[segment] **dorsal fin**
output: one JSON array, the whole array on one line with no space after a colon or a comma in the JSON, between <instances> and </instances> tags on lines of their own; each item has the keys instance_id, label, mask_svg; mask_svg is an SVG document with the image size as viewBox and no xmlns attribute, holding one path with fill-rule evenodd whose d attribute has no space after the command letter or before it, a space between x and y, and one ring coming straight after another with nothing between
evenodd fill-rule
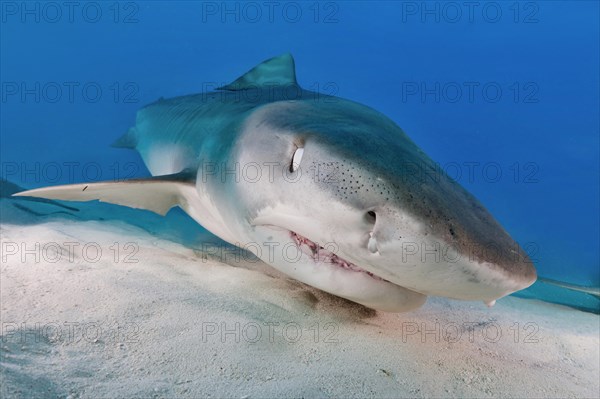
<instances>
[{"instance_id":1,"label":"dorsal fin","mask_svg":"<svg viewBox=\"0 0 600 399\"><path fill-rule=\"evenodd\" d=\"M217 88L220 90L227 90L234 91L273 85L284 86L297 85L294 59L290 53L286 53L279 56L271 58L259 64L230 84Z\"/></svg>"}]
</instances>

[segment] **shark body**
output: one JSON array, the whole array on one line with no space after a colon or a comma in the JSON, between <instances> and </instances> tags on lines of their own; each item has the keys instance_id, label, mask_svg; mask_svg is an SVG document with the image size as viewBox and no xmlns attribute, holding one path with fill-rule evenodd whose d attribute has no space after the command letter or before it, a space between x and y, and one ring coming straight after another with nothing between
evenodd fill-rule
<instances>
[{"instance_id":1,"label":"shark body","mask_svg":"<svg viewBox=\"0 0 600 399\"><path fill-rule=\"evenodd\" d=\"M250 251L270 265L299 281L378 310L399 312L415 309L424 303L428 294L467 300L481 300L491 305L499 298L531 285L536 279L535 267L521 248L474 197L438 169L433 161L390 119L369 107L344 99L303 90L296 81L294 61L289 53L263 62L232 83L212 92L160 100L139 110L135 125L114 145L138 150L154 178L125 181L68 185L31 190L17 195L77 201L97 200L164 213L178 205L205 228L226 241Z\"/></svg>"}]
</instances>

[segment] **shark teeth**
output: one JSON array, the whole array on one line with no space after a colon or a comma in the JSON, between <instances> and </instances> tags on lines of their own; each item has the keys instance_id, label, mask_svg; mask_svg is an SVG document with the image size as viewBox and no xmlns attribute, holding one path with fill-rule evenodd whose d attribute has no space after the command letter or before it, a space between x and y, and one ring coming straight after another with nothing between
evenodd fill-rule
<instances>
[{"instance_id":1,"label":"shark teeth","mask_svg":"<svg viewBox=\"0 0 600 399\"><path fill-rule=\"evenodd\" d=\"M343 268L352 271L364 273L377 280L387 281L363 269L352 263L347 261L328 250L322 247L316 243L292 231L290 231L291 236L298 247L304 253L311 257L316 264L320 262Z\"/></svg>"}]
</instances>

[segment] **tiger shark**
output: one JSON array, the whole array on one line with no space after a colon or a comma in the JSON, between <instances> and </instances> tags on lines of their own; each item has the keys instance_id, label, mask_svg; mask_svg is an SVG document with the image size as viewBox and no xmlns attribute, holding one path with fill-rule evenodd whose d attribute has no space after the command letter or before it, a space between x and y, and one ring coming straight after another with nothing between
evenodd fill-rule
<instances>
[{"instance_id":1,"label":"tiger shark","mask_svg":"<svg viewBox=\"0 0 600 399\"><path fill-rule=\"evenodd\" d=\"M229 243L247 249L268 264L291 277L316 288L378 310L393 312L408 311L422 306L429 295L465 300L480 300L491 306L495 300L533 284L537 271L527 255L476 198L443 172L390 118L360 103L303 89L297 84L294 59L288 53L262 62L230 84L203 93L159 100L138 110L135 124L114 146L137 149L153 177L142 179L76 184L35 189L15 195L61 200L84 201L96 200L152 211L163 215L177 205L209 231Z\"/></svg>"}]
</instances>

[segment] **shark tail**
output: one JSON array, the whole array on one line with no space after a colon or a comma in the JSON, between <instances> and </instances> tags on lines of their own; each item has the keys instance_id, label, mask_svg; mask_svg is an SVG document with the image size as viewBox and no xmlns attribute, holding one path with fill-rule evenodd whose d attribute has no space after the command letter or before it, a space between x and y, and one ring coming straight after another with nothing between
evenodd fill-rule
<instances>
[{"instance_id":1,"label":"shark tail","mask_svg":"<svg viewBox=\"0 0 600 399\"><path fill-rule=\"evenodd\" d=\"M111 147L120 148L136 149L138 142L137 137L137 133L135 127L132 127L124 134L114 142L111 145Z\"/></svg>"}]
</instances>

